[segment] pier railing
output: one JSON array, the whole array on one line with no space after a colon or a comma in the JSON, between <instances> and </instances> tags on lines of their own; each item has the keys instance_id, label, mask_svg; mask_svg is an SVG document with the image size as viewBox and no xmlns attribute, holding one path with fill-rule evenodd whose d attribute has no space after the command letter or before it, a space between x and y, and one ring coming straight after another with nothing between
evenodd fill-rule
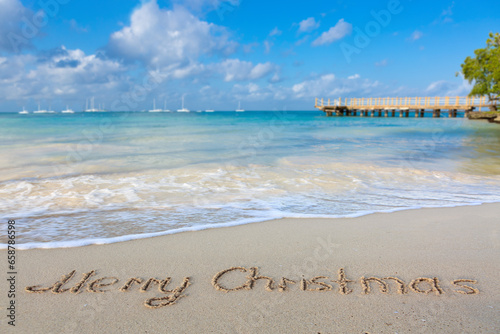
<instances>
[{"instance_id":1,"label":"pier railing","mask_svg":"<svg viewBox=\"0 0 500 334\"><path fill-rule=\"evenodd\" d=\"M316 98L315 107L322 110L326 107L346 107L352 109L412 109L436 109L440 107L444 109L450 108L464 110L468 110L474 108L479 108L488 107L496 103L496 101L490 101L487 96L477 97L397 97L393 98L389 97L385 98L346 98L330 99Z\"/></svg>"}]
</instances>

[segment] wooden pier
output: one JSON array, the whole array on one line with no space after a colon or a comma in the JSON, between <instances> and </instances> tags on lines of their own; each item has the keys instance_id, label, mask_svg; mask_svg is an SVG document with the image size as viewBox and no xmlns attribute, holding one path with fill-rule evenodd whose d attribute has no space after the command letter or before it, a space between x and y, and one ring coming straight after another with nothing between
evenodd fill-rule
<instances>
[{"instance_id":1,"label":"wooden pier","mask_svg":"<svg viewBox=\"0 0 500 334\"><path fill-rule=\"evenodd\" d=\"M410 114L418 118L423 117L426 112L432 112L433 117L441 117L441 114L447 114L448 117L457 117L458 112L464 112L466 117L468 113L476 110L480 111L484 108L489 108L494 105L496 105L496 101L492 102L485 96L481 97L429 97L365 98L339 98L335 100L316 99L315 104L315 108L322 110L328 116L350 116L373 117L410 117Z\"/></svg>"}]
</instances>

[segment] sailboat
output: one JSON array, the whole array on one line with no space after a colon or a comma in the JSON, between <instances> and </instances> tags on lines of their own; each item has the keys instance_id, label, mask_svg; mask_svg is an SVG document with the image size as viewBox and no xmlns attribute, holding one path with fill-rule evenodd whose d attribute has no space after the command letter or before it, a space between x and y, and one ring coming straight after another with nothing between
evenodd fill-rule
<instances>
[{"instance_id":1,"label":"sailboat","mask_svg":"<svg viewBox=\"0 0 500 334\"><path fill-rule=\"evenodd\" d=\"M17 113L22 114L29 114L29 112L25 110L24 106L23 109L23 110Z\"/></svg>"},{"instance_id":2,"label":"sailboat","mask_svg":"<svg viewBox=\"0 0 500 334\"><path fill-rule=\"evenodd\" d=\"M151 112L161 112L164 110L160 109L157 109L156 106L156 101L154 98L153 103L153 109L148 111Z\"/></svg>"},{"instance_id":3,"label":"sailboat","mask_svg":"<svg viewBox=\"0 0 500 334\"><path fill-rule=\"evenodd\" d=\"M184 106L184 101L185 95L183 95L182 98L182 109L178 109L177 112L190 112L190 110L186 109Z\"/></svg>"},{"instance_id":4,"label":"sailboat","mask_svg":"<svg viewBox=\"0 0 500 334\"><path fill-rule=\"evenodd\" d=\"M104 110L96 109L94 106L94 102L95 100L93 96L90 100L90 108L88 108L88 98L86 101L86 109L83 111L88 112L100 112Z\"/></svg>"},{"instance_id":5,"label":"sailboat","mask_svg":"<svg viewBox=\"0 0 500 334\"><path fill-rule=\"evenodd\" d=\"M41 110L40 107L40 102L38 105L38 110L32 112L35 114L38 114L47 113L47 110Z\"/></svg>"},{"instance_id":6,"label":"sailboat","mask_svg":"<svg viewBox=\"0 0 500 334\"><path fill-rule=\"evenodd\" d=\"M205 112L214 112L214 110L212 109L209 109L205 110Z\"/></svg>"},{"instance_id":7,"label":"sailboat","mask_svg":"<svg viewBox=\"0 0 500 334\"><path fill-rule=\"evenodd\" d=\"M70 114L71 112L71 114L75 112L73 110L68 108L68 107L67 105L66 110L62 110L61 113L66 113Z\"/></svg>"},{"instance_id":8,"label":"sailboat","mask_svg":"<svg viewBox=\"0 0 500 334\"><path fill-rule=\"evenodd\" d=\"M46 112L52 114L57 113L53 110L52 109L50 105L49 106L49 110Z\"/></svg>"},{"instance_id":9,"label":"sailboat","mask_svg":"<svg viewBox=\"0 0 500 334\"><path fill-rule=\"evenodd\" d=\"M166 100L164 100L164 107L163 112L171 112L171 110L167 109L166 104Z\"/></svg>"},{"instance_id":10,"label":"sailboat","mask_svg":"<svg viewBox=\"0 0 500 334\"><path fill-rule=\"evenodd\" d=\"M243 112L246 111L241 108L241 102L240 100L238 107L238 109L236 109L236 112Z\"/></svg>"}]
</instances>

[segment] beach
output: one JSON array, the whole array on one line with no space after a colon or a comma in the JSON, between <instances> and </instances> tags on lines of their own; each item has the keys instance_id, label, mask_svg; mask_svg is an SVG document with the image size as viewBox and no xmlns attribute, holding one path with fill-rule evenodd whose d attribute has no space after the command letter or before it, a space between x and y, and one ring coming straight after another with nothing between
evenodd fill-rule
<instances>
[{"instance_id":1,"label":"beach","mask_svg":"<svg viewBox=\"0 0 500 334\"><path fill-rule=\"evenodd\" d=\"M66 334L135 333L307 334L500 333L500 121L500 32L499 3L398 1L312 1L291 5L277 1L201 0L138 0L118 2L0 0L0 310L0 333Z\"/></svg>"},{"instance_id":2,"label":"beach","mask_svg":"<svg viewBox=\"0 0 500 334\"><path fill-rule=\"evenodd\" d=\"M2 316L1 325L10 333L156 333L496 333L500 331L500 294L498 279L500 268L500 203L448 208L432 208L373 214L355 218L319 219L283 219L232 227L212 229L102 245L69 248L17 250L16 311L15 329L5 323L10 319ZM9 288L4 278L0 290L5 291ZM6 250L0 250L1 257L6 259Z\"/></svg>"},{"instance_id":3,"label":"beach","mask_svg":"<svg viewBox=\"0 0 500 334\"><path fill-rule=\"evenodd\" d=\"M159 113L121 112L32 115L1 114L0 152L3 158L0 163L0 219L16 219L18 223L18 246L22 249L72 247L104 242L109 243L182 232L268 221L283 218L339 218L425 207L443 207L500 202L500 130L496 125L459 119L435 119L430 117L415 119L385 118L328 118L311 111L254 111L245 113L227 112L201 113ZM6 235L0 234L0 250L7 243Z\"/></svg>"}]
</instances>

